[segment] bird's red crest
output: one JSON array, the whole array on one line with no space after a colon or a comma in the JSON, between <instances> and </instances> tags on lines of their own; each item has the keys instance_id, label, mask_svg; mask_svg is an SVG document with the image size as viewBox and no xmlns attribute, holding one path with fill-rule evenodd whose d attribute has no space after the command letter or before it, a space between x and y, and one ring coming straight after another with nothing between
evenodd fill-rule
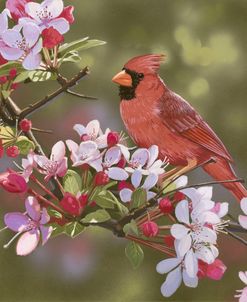
<instances>
[{"instance_id":1,"label":"bird's red crest","mask_svg":"<svg viewBox=\"0 0 247 302\"><path fill-rule=\"evenodd\" d=\"M135 57L130 60L125 64L125 68L138 72L147 73L155 73L159 70L161 62L164 61L164 60L166 56L163 54L147 54L149 55L144 55Z\"/></svg>"}]
</instances>

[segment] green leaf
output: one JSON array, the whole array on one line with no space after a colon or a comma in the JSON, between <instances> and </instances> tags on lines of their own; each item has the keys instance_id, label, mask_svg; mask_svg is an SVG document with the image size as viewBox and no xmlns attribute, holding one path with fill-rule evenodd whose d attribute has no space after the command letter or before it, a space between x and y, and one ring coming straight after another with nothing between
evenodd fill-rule
<instances>
[{"instance_id":1,"label":"green leaf","mask_svg":"<svg viewBox=\"0 0 247 302\"><path fill-rule=\"evenodd\" d=\"M164 182L163 184L162 182L162 187L166 187L163 191L164 194L168 192L172 191L176 189L176 184L174 182L168 185L168 182Z\"/></svg>"},{"instance_id":2,"label":"green leaf","mask_svg":"<svg viewBox=\"0 0 247 302\"><path fill-rule=\"evenodd\" d=\"M79 174L76 172L72 170L68 170L66 174L63 179L63 185L65 192L68 192L75 195L79 192L81 191L82 187L82 180Z\"/></svg>"},{"instance_id":3,"label":"green leaf","mask_svg":"<svg viewBox=\"0 0 247 302\"><path fill-rule=\"evenodd\" d=\"M63 226L61 226L55 223L51 223L53 224L49 224L49 226L52 226L53 230L51 235L51 239L52 238L56 237L65 233L65 227Z\"/></svg>"},{"instance_id":4,"label":"green leaf","mask_svg":"<svg viewBox=\"0 0 247 302\"><path fill-rule=\"evenodd\" d=\"M16 69L18 73L21 72L25 71L25 69L23 68L21 63L16 61L13 61L9 62L5 64L0 66L0 76L8 75L10 70L14 68Z\"/></svg>"},{"instance_id":5,"label":"green leaf","mask_svg":"<svg viewBox=\"0 0 247 302\"><path fill-rule=\"evenodd\" d=\"M4 99L6 99L10 96L11 92L12 91L6 90L2 90L1 92L3 96Z\"/></svg>"},{"instance_id":6,"label":"green leaf","mask_svg":"<svg viewBox=\"0 0 247 302\"><path fill-rule=\"evenodd\" d=\"M80 234L84 231L86 227L82 225L78 222L73 222L66 224L65 229L65 233L69 236L73 238L74 238Z\"/></svg>"},{"instance_id":7,"label":"green leaf","mask_svg":"<svg viewBox=\"0 0 247 302\"><path fill-rule=\"evenodd\" d=\"M30 140L26 137L24 136L19 136L16 141L15 144L19 149L21 154L23 155L27 155L30 151L30 150L34 150L35 148L35 144Z\"/></svg>"},{"instance_id":8,"label":"green leaf","mask_svg":"<svg viewBox=\"0 0 247 302\"><path fill-rule=\"evenodd\" d=\"M93 200L97 203L97 205L103 208L108 208L113 209L115 204L116 204L115 196L109 191L105 190L103 190L99 192L98 195L95 196Z\"/></svg>"},{"instance_id":9,"label":"green leaf","mask_svg":"<svg viewBox=\"0 0 247 302\"><path fill-rule=\"evenodd\" d=\"M72 51L79 51L88 49L94 47L106 44L106 42L105 41L95 40L87 40L89 39L87 36L86 38L80 39L70 43L66 44L63 45L59 50L59 56L62 57Z\"/></svg>"},{"instance_id":10,"label":"green leaf","mask_svg":"<svg viewBox=\"0 0 247 302\"><path fill-rule=\"evenodd\" d=\"M147 202L147 195L146 190L142 188L140 188L136 189L133 193L131 198L132 200L131 205L131 209L138 208L143 205Z\"/></svg>"},{"instance_id":11,"label":"green leaf","mask_svg":"<svg viewBox=\"0 0 247 302\"><path fill-rule=\"evenodd\" d=\"M134 219L132 219L130 223L126 224L123 228L124 233L127 235L130 234L139 236L137 235L139 235L139 231L136 223Z\"/></svg>"},{"instance_id":12,"label":"green leaf","mask_svg":"<svg viewBox=\"0 0 247 302\"><path fill-rule=\"evenodd\" d=\"M51 80L55 80L57 79L57 75L56 74L49 71L37 70L29 72L29 77L32 82L37 82Z\"/></svg>"},{"instance_id":13,"label":"green leaf","mask_svg":"<svg viewBox=\"0 0 247 302\"><path fill-rule=\"evenodd\" d=\"M68 53L67 53L60 59L58 61L60 64L64 62L68 62L77 63L81 60L81 58L77 51L72 51Z\"/></svg>"},{"instance_id":14,"label":"green leaf","mask_svg":"<svg viewBox=\"0 0 247 302\"><path fill-rule=\"evenodd\" d=\"M106 210L100 209L102 210L98 210L87 215L81 220L84 223L97 223L106 221L112 218L110 217L109 213Z\"/></svg>"},{"instance_id":15,"label":"green leaf","mask_svg":"<svg viewBox=\"0 0 247 302\"><path fill-rule=\"evenodd\" d=\"M116 181L111 181L102 188L105 190L107 190L112 187L118 184L118 182Z\"/></svg>"},{"instance_id":16,"label":"green leaf","mask_svg":"<svg viewBox=\"0 0 247 302\"><path fill-rule=\"evenodd\" d=\"M136 243L132 241L133 242L128 243L127 247L126 245L125 252L126 256L132 265L133 268L136 269L139 267L142 262L144 258L144 253L141 247Z\"/></svg>"},{"instance_id":17,"label":"green leaf","mask_svg":"<svg viewBox=\"0 0 247 302\"><path fill-rule=\"evenodd\" d=\"M48 210L48 214L51 216L53 216L60 219L64 216L59 212L53 209L49 208Z\"/></svg>"},{"instance_id":18,"label":"green leaf","mask_svg":"<svg viewBox=\"0 0 247 302\"><path fill-rule=\"evenodd\" d=\"M14 83L18 83L23 82L30 77L29 76L30 71L24 71L19 74L17 76L14 81Z\"/></svg>"}]
</instances>

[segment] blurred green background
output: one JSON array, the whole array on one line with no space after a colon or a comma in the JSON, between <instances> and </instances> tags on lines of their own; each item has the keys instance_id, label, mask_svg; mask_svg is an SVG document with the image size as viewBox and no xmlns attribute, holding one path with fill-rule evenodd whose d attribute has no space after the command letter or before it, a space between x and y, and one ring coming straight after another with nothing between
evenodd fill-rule
<instances>
[{"instance_id":1,"label":"blurred green background","mask_svg":"<svg viewBox=\"0 0 247 302\"><path fill-rule=\"evenodd\" d=\"M170 88L183 96L196 108L215 130L222 139L235 160L239 176L247 177L247 127L246 118L247 72L246 63L247 41L247 2L243 0L131 0L78 0L65 2L66 5L74 5L76 21L65 38L69 41L86 36L107 41L109 44L82 53L82 60L78 66L66 65L63 70L67 76L72 76L81 66L90 65L91 75L81 81L76 91L99 97L99 101L84 101L71 96L65 95L56 100L49 106L32 116L34 126L54 130L54 135L40 135L39 138L46 150L59 139L76 138L71 127L76 123L85 123L92 119L99 119L103 128L109 127L116 130L124 129L120 119L118 89L111 82L112 76L122 68L124 63L133 56L148 53L166 53L168 57L166 64L162 65L160 74ZM160 293L160 287L166 276L157 275L155 268L156 264L165 257L160 254L145 249L145 261L139 270L133 271L124 255L125 242L102 230L95 230L87 233L74 240L63 237L56 238L30 256L23 258L15 256L14 244L8 250L0 249L0 301L46 302L65 301L69 302L86 301L199 301L233 301L234 290L244 287L237 276L238 270L247 270L246 255L246 247L224 235L220 236L219 246L221 253L220 257L228 267L223 280L216 282L203 279L196 290L183 287L170 299L163 298ZM56 87L55 82L48 86L44 84L24 86L17 90L14 96L17 103L22 107L37 100ZM7 211L16 209L22 203L16 196L1 194L1 217ZM237 204L226 190L217 186L214 195L216 201L229 201L231 211L235 217L239 211ZM198 171L191 176L191 183L203 181L208 178L203 172ZM12 235L7 231L0 234L0 242L2 246ZM0 161L1 171L8 167L10 162L6 158ZM1 0L2 9L5 1Z\"/></svg>"}]
</instances>

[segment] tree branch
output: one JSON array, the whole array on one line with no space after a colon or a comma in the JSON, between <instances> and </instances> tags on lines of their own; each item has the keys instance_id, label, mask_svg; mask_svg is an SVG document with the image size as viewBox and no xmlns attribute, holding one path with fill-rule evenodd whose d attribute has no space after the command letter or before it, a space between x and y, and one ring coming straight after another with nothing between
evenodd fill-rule
<instances>
[{"instance_id":1,"label":"tree branch","mask_svg":"<svg viewBox=\"0 0 247 302\"><path fill-rule=\"evenodd\" d=\"M82 79L84 77L89 74L89 70L88 67L86 67L80 71L76 76L69 81L68 81L64 78L63 83L61 80L60 82L62 85L63 86L51 94L47 96L43 99L31 105L30 105L22 110L19 115L19 118L22 119L33 113L39 109L40 108L46 105L54 99L61 94L65 92L70 88L76 85L78 81Z\"/></svg>"}]
</instances>

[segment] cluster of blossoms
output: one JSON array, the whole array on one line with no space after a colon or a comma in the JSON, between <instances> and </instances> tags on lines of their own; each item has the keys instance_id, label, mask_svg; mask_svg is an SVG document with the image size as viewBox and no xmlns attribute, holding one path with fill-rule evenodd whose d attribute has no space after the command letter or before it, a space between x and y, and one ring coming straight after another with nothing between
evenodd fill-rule
<instances>
[{"instance_id":1,"label":"cluster of blossoms","mask_svg":"<svg viewBox=\"0 0 247 302\"><path fill-rule=\"evenodd\" d=\"M146 245L160 251L170 257L157 264L157 272L162 274L166 273L167 277L161 288L162 294L166 297L171 296L183 282L187 287L197 287L199 279L207 277L213 280L219 280L223 277L226 267L218 257L217 239L219 232L223 231L228 222L224 218L228 212L228 203L212 202L212 187L186 188L188 180L187 176L181 176L173 181L165 178L168 163L158 159L159 148L155 145L148 148L128 148L123 134L108 129L103 132L98 121L94 120L85 125L77 124L73 127L79 136L79 143L71 140L57 142L52 148L50 157L36 154L31 150L27 157L22 159L20 172L10 170L0 175L0 186L9 192L26 194L24 213L15 212L6 214L4 218L6 227L17 233L5 247L9 246L15 238L19 237L16 248L17 255L29 255L40 243L45 244L49 238L64 233L73 237L79 234L88 226L107 221L113 217L119 217L118 222L141 207L146 207L146 212L134 219L128 221L123 227L124 237L128 239L140 249L139 243ZM57 197L46 185L51 180L56 181L62 197ZM51 198L46 198L35 191L33 184L37 185ZM240 223L245 227L245 216L239 216ZM126 254L129 259L134 252L127 253L131 247L127 245ZM240 204L246 214L246 199ZM36 177L37 173L43 176L44 184ZM239 297L245 296L245 289L239 293ZM244 273L241 273L241 280L245 280Z\"/></svg>"},{"instance_id":2,"label":"cluster of blossoms","mask_svg":"<svg viewBox=\"0 0 247 302\"><path fill-rule=\"evenodd\" d=\"M0 60L2 64L6 63L8 61L20 60L24 68L28 70L32 70L42 66L42 55L41 51L43 50L43 56L49 56L48 49L53 49L64 41L63 33L64 34L70 30L70 24L74 23L73 10L73 6L64 7L63 0L44 0L41 4L27 0L15 1L17 0L8 0L6 3L6 8L0 15ZM9 28L8 23L9 18L16 22L13 28ZM5 84L9 79L6 77L1 79L1 84Z\"/></svg>"}]
</instances>

